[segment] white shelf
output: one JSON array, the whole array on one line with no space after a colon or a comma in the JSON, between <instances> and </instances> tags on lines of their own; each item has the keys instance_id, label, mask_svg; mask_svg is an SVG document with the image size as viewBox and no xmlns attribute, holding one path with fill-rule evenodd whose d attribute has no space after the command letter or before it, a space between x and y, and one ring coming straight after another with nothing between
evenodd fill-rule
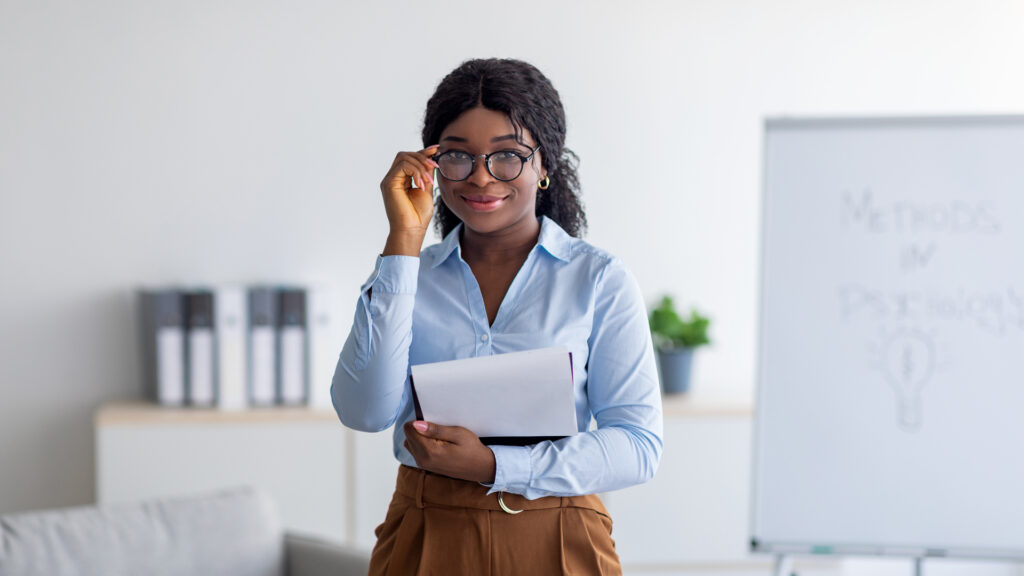
<instances>
[{"instance_id":1,"label":"white shelf","mask_svg":"<svg viewBox=\"0 0 1024 576\"><path fill-rule=\"evenodd\" d=\"M689 395L662 395L663 413L665 418L713 418L726 417L749 418L753 417L754 409L751 403L740 400L723 399Z\"/></svg>"},{"instance_id":2,"label":"white shelf","mask_svg":"<svg viewBox=\"0 0 1024 576\"><path fill-rule=\"evenodd\" d=\"M242 410L232 411L201 407L169 407L147 402L120 402L103 405L95 414L94 423L98 427L138 424L250 423L259 422L329 421L340 423L335 412L331 409L296 406L253 407Z\"/></svg>"},{"instance_id":3,"label":"white shelf","mask_svg":"<svg viewBox=\"0 0 1024 576\"><path fill-rule=\"evenodd\" d=\"M334 409L299 406L250 407L242 410L232 411L201 407L174 407L162 406L149 402L112 402L103 406L95 413L94 421L97 427L145 423L157 423L170 424L255 422L314 421L339 421ZM753 405L739 400L726 400L682 395L662 396L663 410L665 418L688 417L753 417Z\"/></svg>"}]
</instances>

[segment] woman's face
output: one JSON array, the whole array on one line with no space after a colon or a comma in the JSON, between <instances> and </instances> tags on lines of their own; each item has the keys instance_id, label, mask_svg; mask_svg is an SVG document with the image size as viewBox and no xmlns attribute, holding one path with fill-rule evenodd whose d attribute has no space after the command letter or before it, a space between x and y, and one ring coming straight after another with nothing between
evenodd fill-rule
<instances>
[{"instance_id":1,"label":"woman's face","mask_svg":"<svg viewBox=\"0 0 1024 576\"><path fill-rule=\"evenodd\" d=\"M502 181L495 178L488 172L484 158L476 156L501 151L513 151L527 158L537 146L531 134L523 128L521 137L530 148L516 142L512 123L506 114L481 107L476 107L461 114L441 132L438 154L451 150L461 151L477 158L470 176L462 181L454 182L439 175L438 181L443 202L464 224L467 229L480 234L508 233L520 229L534 231L536 224L535 208L538 183L544 176L540 155L542 151L538 151L526 162L520 175L512 181Z\"/></svg>"}]
</instances>

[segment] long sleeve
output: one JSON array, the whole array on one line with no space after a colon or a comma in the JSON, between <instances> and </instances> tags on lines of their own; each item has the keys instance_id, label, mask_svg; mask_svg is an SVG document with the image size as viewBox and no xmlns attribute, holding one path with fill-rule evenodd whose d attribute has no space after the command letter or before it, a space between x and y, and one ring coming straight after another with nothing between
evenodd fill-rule
<instances>
[{"instance_id":1,"label":"long sleeve","mask_svg":"<svg viewBox=\"0 0 1024 576\"><path fill-rule=\"evenodd\" d=\"M599 493L645 482L656 473L662 450L662 418L660 393L645 305L635 280L618 258L568 235L550 219L542 216L539 241L507 290L495 319L489 320L477 279L461 255L459 225L438 244L425 248L419 258L392 256L379 258L373 274L363 286L351 331L341 353L332 384L332 400L341 421L352 429L377 432L393 426L393 453L403 465L418 466L404 446L403 422L415 418L408 379L410 365L469 358L553 346L568 346L576 361L575 400L580 432L575 436L525 447L491 446L496 462L496 475L489 492L505 491L522 494L531 499L551 495L564 496ZM593 417L598 430L587 430Z\"/></svg>"},{"instance_id":2,"label":"long sleeve","mask_svg":"<svg viewBox=\"0 0 1024 576\"><path fill-rule=\"evenodd\" d=\"M645 482L652 478L658 466L662 450L662 416L660 391L646 311L640 291L633 277L617 259L606 267L599 279L594 306L593 328L588 342L589 348L587 395L598 429L556 441L547 441L527 447L493 446L497 464L496 478L488 493L503 491L521 494L531 499L547 496L566 496L610 491Z\"/></svg>"},{"instance_id":3,"label":"long sleeve","mask_svg":"<svg viewBox=\"0 0 1024 576\"><path fill-rule=\"evenodd\" d=\"M342 423L351 428L362 431L373 432L384 430L395 423L404 400L409 362L409 351L412 338L412 319L418 279L420 258L405 256L378 257L374 271L362 288L351 330L341 353L332 382L331 394L334 407Z\"/></svg>"}]
</instances>

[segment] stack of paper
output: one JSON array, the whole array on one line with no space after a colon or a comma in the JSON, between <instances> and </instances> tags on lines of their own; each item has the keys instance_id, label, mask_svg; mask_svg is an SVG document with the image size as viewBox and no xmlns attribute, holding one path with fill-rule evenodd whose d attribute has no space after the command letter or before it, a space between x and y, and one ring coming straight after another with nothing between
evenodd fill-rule
<instances>
[{"instance_id":1,"label":"stack of paper","mask_svg":"<svg viewBox=\"0 0 1024 576\"><path fill-rule=\"evenodd\" d=\"M530 444L543 440L573 435L578 432L574 397L571 354L565 346L412 366L413 391L419 419L443 425L462 426L474 432L487 444Z\"/></svg>"}]
</instances>

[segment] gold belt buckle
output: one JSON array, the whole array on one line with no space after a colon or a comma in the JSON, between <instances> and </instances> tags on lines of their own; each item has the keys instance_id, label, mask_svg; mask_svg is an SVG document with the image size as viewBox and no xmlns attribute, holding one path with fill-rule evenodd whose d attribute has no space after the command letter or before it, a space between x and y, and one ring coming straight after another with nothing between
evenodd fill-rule
<instances>
[{"instance_id":1,"label":"gold belt buckle","mask_svg":"<svg viewBox=\"0 0 1024 576\"><path fill-rule=\"evenodd\" d=\"M503 498L503 492L499 490L498 497L498 503L502 510L509 514L513 514L513 515L521 513L524 510L512 510L504 503Z\"/></svg>"}]
</instances>

